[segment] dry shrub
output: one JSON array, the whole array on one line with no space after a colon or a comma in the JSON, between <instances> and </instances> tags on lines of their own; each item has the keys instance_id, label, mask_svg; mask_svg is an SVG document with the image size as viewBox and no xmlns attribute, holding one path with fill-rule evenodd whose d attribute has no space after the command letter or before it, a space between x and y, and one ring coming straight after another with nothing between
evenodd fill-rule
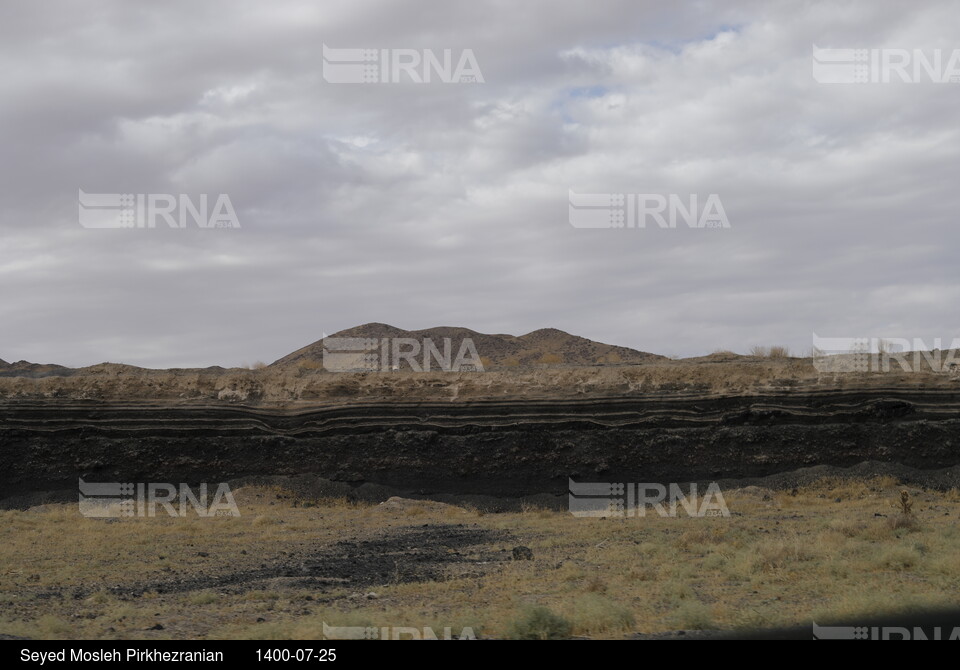
<instances>
[{"instance_id":1,"label":"dry shrub","mask_svg":"<svg viewBox=\"0 0 960 670\"><path fill-rule=\"evenodd\" d=\"M573 627L570 622L545 607L528 607L521 612L519 616L510 622L507 627L507 637L511 639L532 640L541 640L564 639L569 638Z\"/></svg>"}]
</instances>

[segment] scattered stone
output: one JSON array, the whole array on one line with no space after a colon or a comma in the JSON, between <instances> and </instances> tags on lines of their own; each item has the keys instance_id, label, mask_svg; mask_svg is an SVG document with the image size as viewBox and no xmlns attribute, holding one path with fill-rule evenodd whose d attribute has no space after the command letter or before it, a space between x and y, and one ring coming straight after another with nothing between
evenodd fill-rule
<instances>
[{"instance_id":1,"label":"scattered stone","mask_svg":"<svg viewBox=\"0 0 960 670\"><path fill-rule=\"evenodd\" d=\"M158 623L147 629L150 630L164 630L164 626L162 624Z\"/></svg>"},{"instance_id":2,"label":"scattered stone","mask_svg":"<svg viewBox=\"0 0 960 670\"><path fill-rule=\"evenodd\" d=\"M514 561L521 560L533 560L533 554L532 550L528 547L524 546L518 546L513 548L512 553L512 557Z\"/></svg>"},{"instance_id":3,"label":"scattered stone","mask_svg":"<svg viewBox=\"0 0 960 670\"><path fill-rule=\"evenodd\" d=\"M459 510L456 506L430 500L421 500L405 498L394 496L379 504L376 509L383 510L406 512L413 510L425 512L445 512Z\"/></svg>"}]
</instances>

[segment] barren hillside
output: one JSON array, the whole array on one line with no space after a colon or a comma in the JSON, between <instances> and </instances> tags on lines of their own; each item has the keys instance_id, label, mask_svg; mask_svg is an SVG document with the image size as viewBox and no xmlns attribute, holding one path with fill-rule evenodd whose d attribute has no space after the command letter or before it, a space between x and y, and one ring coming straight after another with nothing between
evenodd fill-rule
<instances>
[{"instance_id":1,"label":"barren hillside","mask_svg":"<svg viewBox=\"0 0 960 670\"><path fill-rule=\"evenodd\" d=\"M448 338L451 342L453 352L457 352L466 337L471 340L486 369L506 369L550 365L595 366L639 363L667 359L661 356L624 347L600 343L551 328L540 329L519 337L505 334L486 334L460 327L438 327L409 331L380 323L369 323L332 334L329 338L364 338L381 340L385 338L407 338L421 342L428 339L439 347ZM323 360L324 338L277 360L272 366L307 365L320 366Z\"/></svg>"}]
</instances>

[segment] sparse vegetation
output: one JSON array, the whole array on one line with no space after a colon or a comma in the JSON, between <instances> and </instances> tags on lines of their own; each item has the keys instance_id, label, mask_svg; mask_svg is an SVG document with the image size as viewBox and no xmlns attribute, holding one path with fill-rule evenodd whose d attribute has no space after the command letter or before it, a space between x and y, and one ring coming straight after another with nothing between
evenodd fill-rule
<instances>
[{"instance_id":1,"label":"sparse vegetation","mask_svg":"<svg viewBox=\"0 0 960 670\"><path fill-rule=\"evenodd\" d=\"M732 517L585 519L531 505L518 512L490 513L416 500L392 507L344 499L309 500L278 487L237 489L240 518L124 518L112 522L78 517L75 504L51 505L25 512L0 511L0 565L6 566L0 593L0 632L42 638L321 638L323 625L451 627L455 634L468 625L481 637L570 637L617 638L636 631L792 625L914 607L949 605L960 570L960 493L912 489L903 497L903 486L889 477L866 480L828 479L789 492L750 488L723 492ZM300 578L230 583L229 589L213 586L208 579L250 571L307 553L334 552L344 539L376 544L386 528L419 530L425 527L477 528L506 533L504 542L458 550L469 556L496 551L502 557L459 572L452 566L436 579L407 581L392 573L371 588L333 581L311 585ZM196 588L164 590L164 582L198 578ZM519 544L531 548L532 560L512 560L511 550Z\"/></svg>"},{"instance_id":2,"label":"sparse vegetation","mask_svg":"<svg viewBox=\"0 0 960 670\"><path fill-rule=\"evenodd\" d=\"M764 358L779 359L790 358L789 348L782 346L772 346L768 347L757 345L751 347L749 352L751 356Z\"/></svg>"},{"instance_id":3,"label":"sparse vegetation","mask_svg":"<svg viewBox=\"0 0 960 670\"><path fill-rule=\"evenodd\" d=\"M573 599L569 606L571 630L576 630L580 635L595 636L601 635L608 636L631 632L635 622L634 616L629 607L612 597L595 593L588 593Z\"/></svg>"},{"instance_id":4,"label":"sparse vegetation","mask_svg":"<svg viewBox=\"0 0 960 670\"><path fill-rule=\"evenodd\" d=\"M704 604L698 601L686 600L688 601L681 602L671 615L672 627L681 630L704 630L715 627L709 608Z\"/></svg>"},{"instance_id":5,"label":"sparse vegetation","mask_svg":"<svg viewBox=\"0 0 960 670\"><path fill-rule=\"evenodd\" d=\"M507 625L506 637L519 640L545 640L564 639L569 637L572 629L570 622L545 607L529 607Z\"/></svg>"},{"instance_id":6,"label":"sparse vegetation","mask_svg":"<svg viewBox=\"0 0 960 670\"><path fill-rule=\"evenodd\" d=\"M903 489L900 494L900 499L899 501L902 515L906 516L912 514L912 503L910 500L909 491Z\"/></svg>"}]
</instances>

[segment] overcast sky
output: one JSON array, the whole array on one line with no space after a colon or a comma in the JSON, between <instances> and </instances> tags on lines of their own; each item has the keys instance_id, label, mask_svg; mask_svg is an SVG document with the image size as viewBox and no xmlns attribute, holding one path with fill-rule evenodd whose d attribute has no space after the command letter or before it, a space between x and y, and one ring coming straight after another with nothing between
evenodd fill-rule
<instances>
[{"instance_id":1,"label":"overcast sky","mask_svg":"<svg viewBox=\"0 0 960 670\"><path fill-rule=\"evenodd\" d=\"M960 83L823 84L812 75L812 47L941 50L945 62L960 45L960 15L954 2L487 2L34 2L6 0L0 9L0 358L81 366L108 360L156 368L270 362L331 332L374 320L409 329L446 325L520 335L544 326L660 354L687 356L773 344L809 351L812 337L960 337L958 182ZM718 194L730 228L577 229L569 223L569 191L584 193ZM87 229L78 222L78 190L92 193L228 195L240 229L169 228ZM323 44L335 48L402 49L473 54L484 83L335 83L323 77Z\"/></svg>"}]
</instances>

